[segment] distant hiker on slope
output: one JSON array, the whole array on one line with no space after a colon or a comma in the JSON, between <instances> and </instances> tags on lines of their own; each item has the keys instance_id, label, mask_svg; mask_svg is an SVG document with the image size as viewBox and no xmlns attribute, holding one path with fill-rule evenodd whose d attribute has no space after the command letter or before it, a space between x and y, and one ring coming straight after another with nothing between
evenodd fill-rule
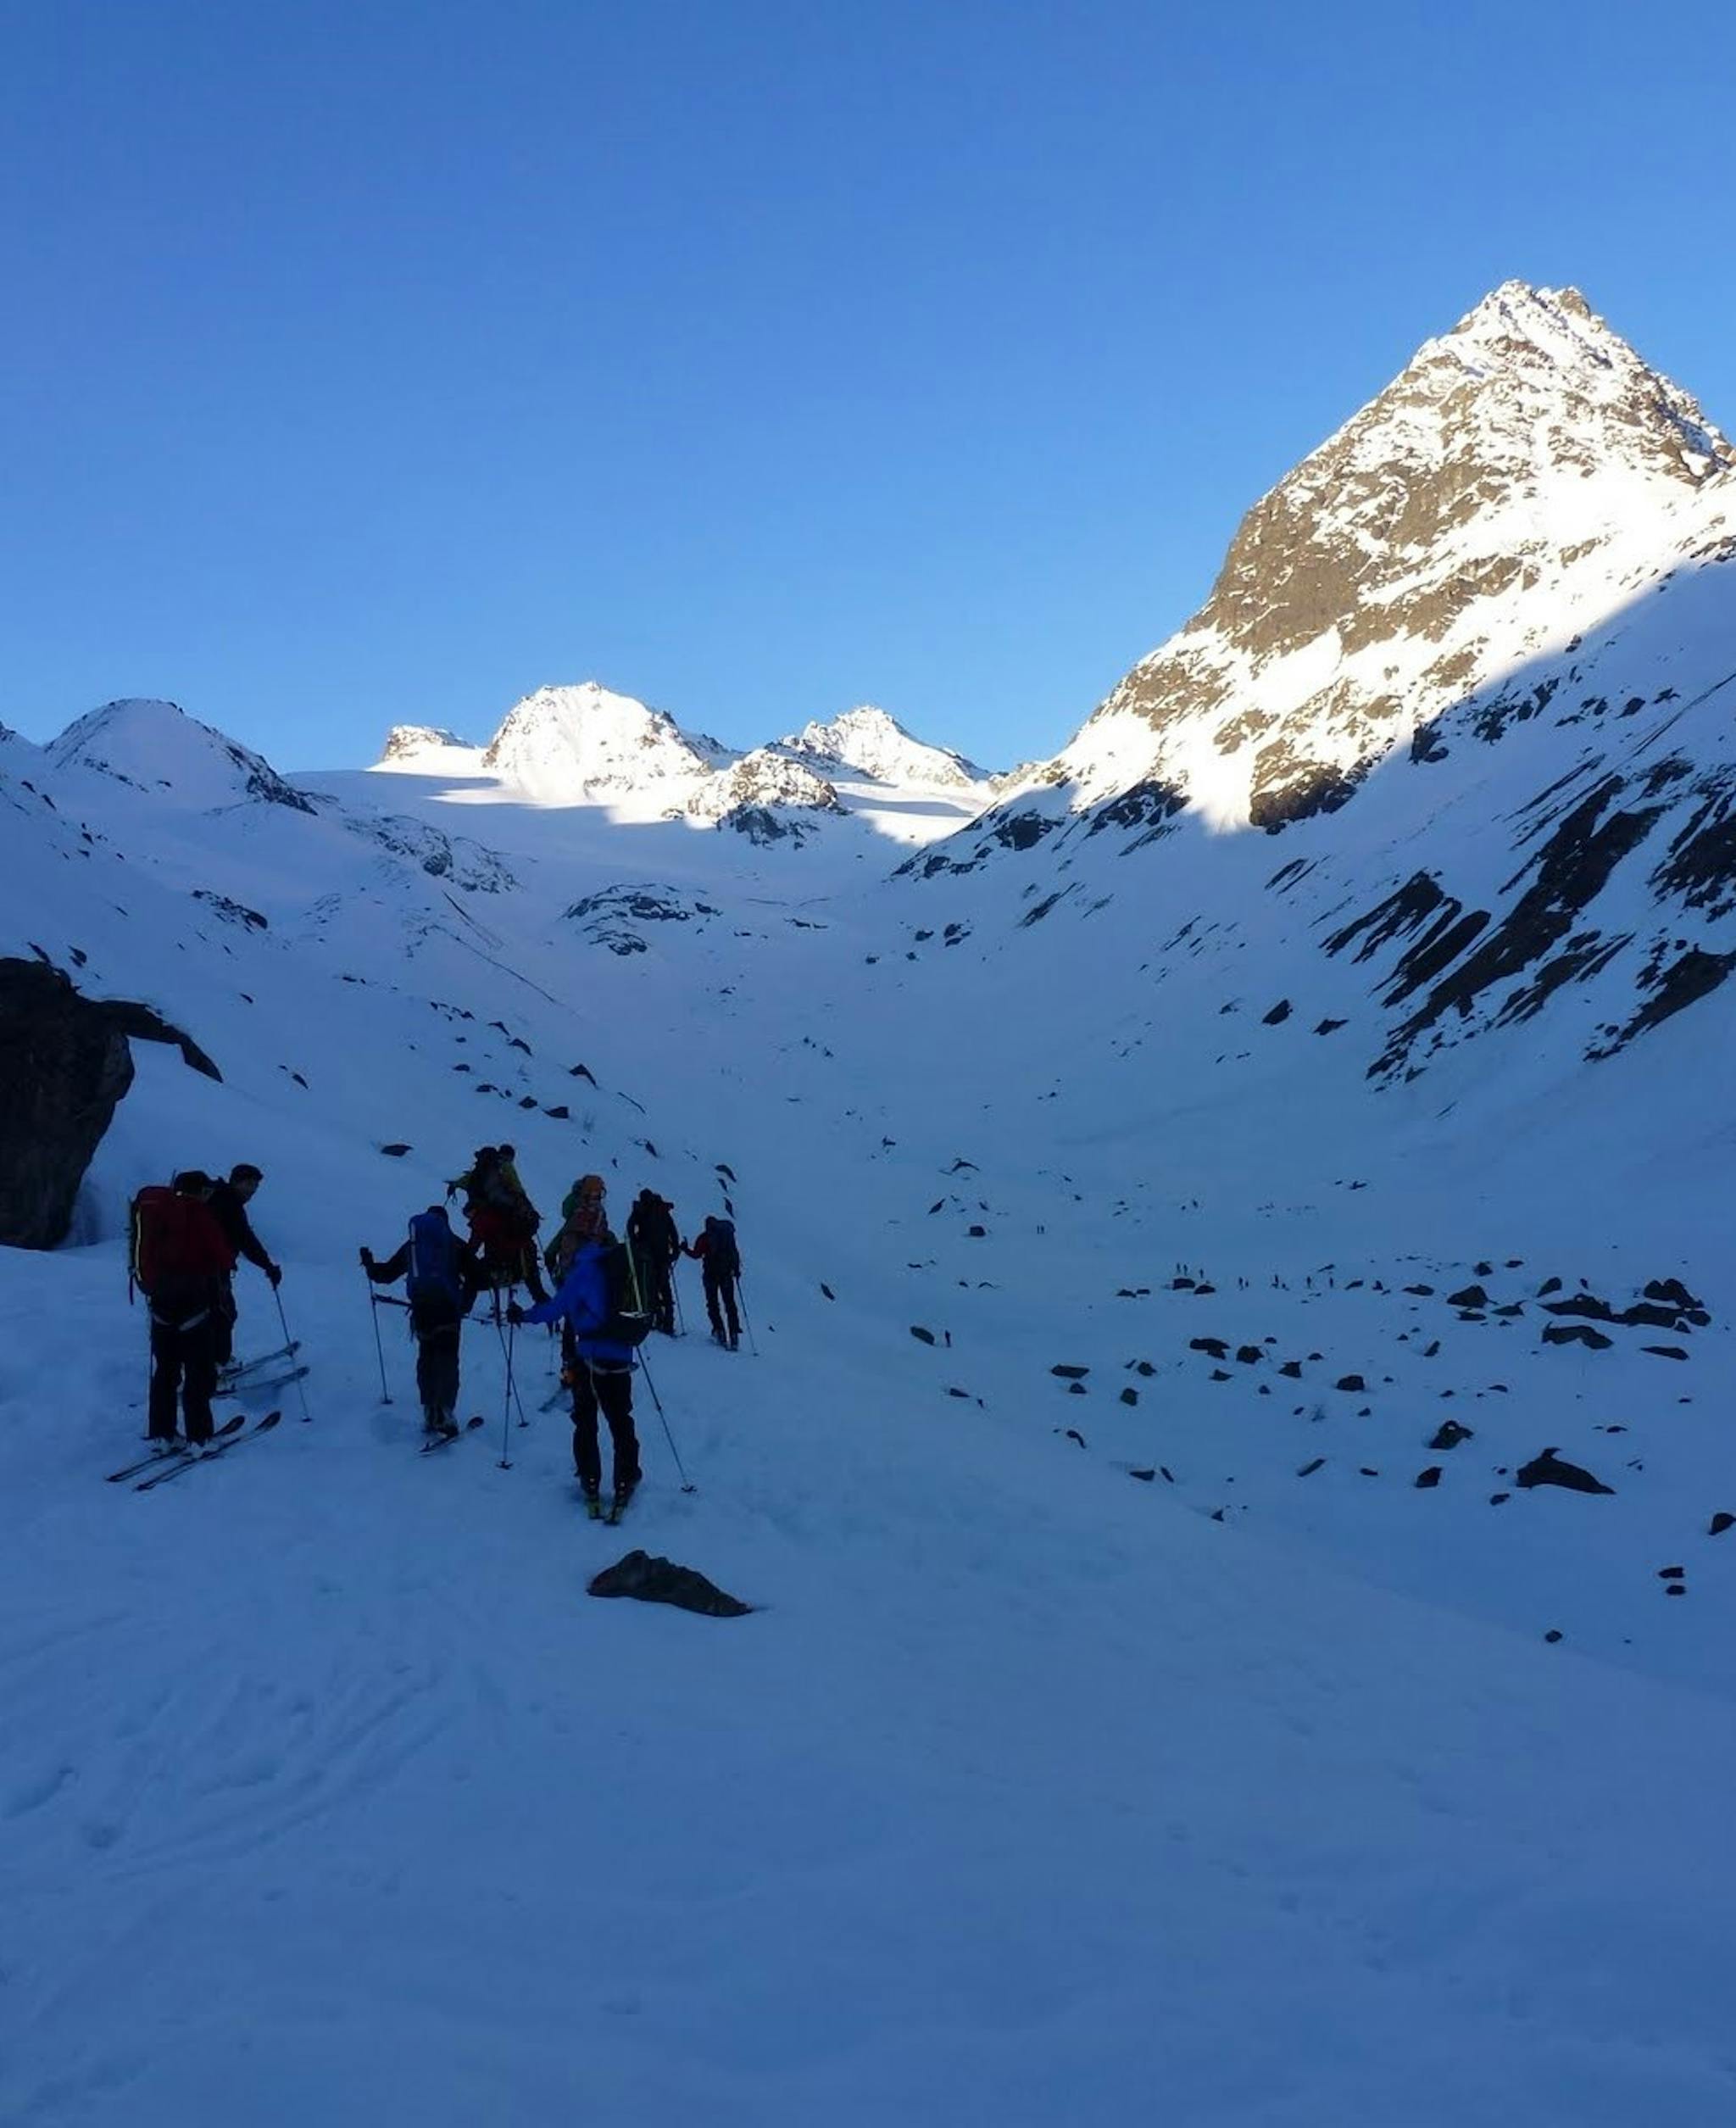
<instances>
[{"instance_id":1,"label":"distant hiker on slope","mask_svg":"<svg viewBox=\"0 0 1736 2128\"><path fill-rule=\"evenodd\" d=\"M243 1257L264 1273L275 1291L281 1281L281 1270L267 1253L251 1225L247 1208L263 1179L262 1170L250 1163L239 1163L231 1169L228 1180L214 1184L209 1193L209 1207L226 1236L233 1261ZM225 1278L216 1322L216 1356L220 1369L232 1359L234 1331L237 1315L231 1275Z\"/></svg>"},{"instance_id":2,"label":"distant hiker on slope","mask_svg":"<svg viewBox=\"0 0 1736 2128\"><path fill-rule=\"evenodd\" d=\"M641 1479L640 1460L632 1407L633 1352L650 1328L632 1288L631 1256L604 1228L578 1243L565 1277L554 1298L526 1312L513 1305L508 1317L512 1323L561 1322L570 1329L574 1355L571 1379L575 1470L588 1510L593 1516L600 1511L601 1465L598 1426L598 1412L609 1424L613 1446L613 1516L619 1517Z\"/></svg>"},{"instance_id":3,"label":"distant hiker on slope","mask_svg":"<svg viewBox=\"0 0 1736 2128\"><path fill-rule=\"evenodd\" d=\"M407 1240L382 1264L364 1246L359 1258L370 1280L380 1284L405 1278L411 1331L417 1343L417 1385L423 1408L425 1432L431 1435L457 1434L461 1322L487 1278L472 1248L453 1232L444 1206L434 1206L410 1219Z\"/></svg>"},{"instance_id":4,"label":"distant hiker on slope","mask_svg":"<svg viewBox=\"0 0 1736 2128\"><path fill-rule=\"evenodd\" d=\"M629 1216L626 1230L628 1244L632 1251L640 1290L655 1329L668 1336L675 1334L672 1269L682 1250L670 1203L648 1187L642 1189Z\"/></svg>"},{"instance_id":5,"label":"distant hiker on slope","mask_svg":"<svg viewBox=\"0 0 1736 2128\"><path fill-rule=\"evenodd\" d=\"M448 1195L462 1189L471 1239L494 1285L525 1283L537 1301L547 1299L533 1244L541 1217L528 1197L514 1165L515 1150L511 1145L479 1148L470 1169L448 1185Z\"/></svg>"},{"instance_id":6,"label":"distant hiker on slope","mask_svg":"<svg viewBox=\"0 0 1736 2128\"><path fill-rule=\"evenodd\" d=\"M707 1216L701 1234L686 1249L684 1253L701 1262L704 1298L714 1341L732 1351L737 1350L740 1333L736 1290L742 1267L732 1221L716 1216Z\"/></svg>"},{"instance_id":7,"label":"distant hiker on slope","mask_svg":"<svg viewBox=\"0 0 1736 2128\"><path fill-rule=\"evenodd\" d=\"M188 1169L177 1176L171 1189L157 1184L139 1191L131 1207L131 1274L149 1303L151 1371L148 1397L148 1438L164 1453L176 1446L175 1420L179 1399L189 1451L199 1455L214 1434L211 1401L216 1382L218 1317L235 1260L222 1228L209 1206L211 1182L203 1172Z\"/></svg>"}]
</instances>

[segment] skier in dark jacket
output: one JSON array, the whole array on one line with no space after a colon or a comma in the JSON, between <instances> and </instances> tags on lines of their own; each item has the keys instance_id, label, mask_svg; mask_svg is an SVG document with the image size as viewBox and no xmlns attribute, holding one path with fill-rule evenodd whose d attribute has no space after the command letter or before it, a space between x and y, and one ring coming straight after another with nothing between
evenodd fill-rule
<instances>
[{"instance_id":1,"label":"skier in dark jacket","mask_svg":"<svg viewBox=\"0 0 1736 2128\"><path fill-rule=\"evenodd\" d=\"M738 1346L740 1330L736 1291L741 1269L740 1256L732 1220L708 1215L702 1231L684 1252L701 1263L704 1299L714 1341L734 1351Z\"/></svg>"},{"instance_id":2,"label":"skier in dark jacket","mask_svg":"<svg viewBox=\"0 0 1736 2128\"><path fill-rule=\"evenodd\" d=\"M188 1170L176 1176L172 1192L156 1188L142 1192L134 1206L134 1273L149 1302L151 1371L148 1396L148 1436L164 1452L176 1446L175 1421L179 1400L189 1452L200 1453L213 1437L212 1396L215 1387L218 1315L234 1260L225 1234L209 1206L211 1183L201 1171Z\"/></svg>"},{"instance_id":3,"label":"skier in dark jacket","mask_svg":"<svg viewBox=\"0 0 1736 2128\"><path fill-rule=\"evenodd\" d=\"M641 1191L628 1217L626 1233L643 1304L652 1317L653 1327L668 1336L675 1334L672 1269L682 1250L670 1203L648 1187Z\"/></svg>"},{"instance_id":4,"label":"skier in dark jacket","mask_svg":"<svg viewBox=\"0 0 1736 2128\"><path fill-rule=\"evenodd\" d=\"M275 1290L281 1280L281 1269L270 1256L252 1227L247 1208L263 1179L262 1170L248 1162L234 1166L227 1181L213 1184L207 1203L229 1243L232 1260L245 1258L264 1273ZM216 1320L216 1357L220 1369L232 1360L234 1331L237 1313L231 1276L225 1278Z\"/></svg>"},{"instance_id":5,"label":"skier in dark jacket","mask_svg":"<svg viewBox=\"0 0 1736 2128\"><path fill-rule=\"evenodd\" d=\"M514 1324L561 1322L570 1326L574 1351L572 1374L573 1451L576 1472L588 1511L596 1514L600 1507L601 1464L598 1424L599 1412L608 1423L613 1442L613 1511L619 1515L640 1481L641 1468L632 1406L633 1347L601 1334L612 1313L604 1258L615 1242L605 1232L599 1237L580 1242L561 1285L553 1298L527 1311L511 1306L508 1317Z\"/></svg>"},{"instance_id":6,"label":"skier in dark jacket","mask_svg":"<svg viewBox=\"0 0 1736 2128\"><path fill-rule=\"evenodd\" d=\"M405 1278L411 1330L417 1344L417 1385L423 1408L425 1432L431 1436L456 1434L462 1321L487 1279L481 1264L471 1245L453 1233L443 1206L433 1206L411 1220L406 1241L382 1263L365 1247L360 1252L362 1264L373 1283L391 1284Z\"/></svg>"}]
</instances>

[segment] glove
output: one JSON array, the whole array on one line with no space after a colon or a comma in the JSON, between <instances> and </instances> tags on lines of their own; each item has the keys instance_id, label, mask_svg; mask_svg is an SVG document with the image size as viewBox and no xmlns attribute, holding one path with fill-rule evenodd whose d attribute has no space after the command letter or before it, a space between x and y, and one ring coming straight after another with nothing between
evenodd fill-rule
<instances>
[{"instance_id":1,"label":"glove","mask_svg":"<svg viewBox=\"0 0 1736 2128\"><path fill-rule=\"evenodd\" d=\"M507 1319L509 1324L515 1328L522 1326L526 1319L525 1310L515 1301L509 1304L506 1312Z\"/></svg>"},{"instance_id":2,"label":"glove","mask_svg":"<svg viewBox=\"0 0 1736 2128\"><path fill-rule=\"evenodd\" d=\"M359 1251L359 1260L363 1267L371 1274L376 1267L376 1260L371 1251L364 1246Z\"/></svg>"},{"instance_id":3,"label":"glove","mask_svg":"<svg viewBox=\"0 0 1736 2128\"><path fill-rule=\"evenodd\" d=\"M266 1266L265 1273L270 1284L274 1290L280 1286L283 1275L281 1267L275 1263Z\"/></svg>"}]
</instances>

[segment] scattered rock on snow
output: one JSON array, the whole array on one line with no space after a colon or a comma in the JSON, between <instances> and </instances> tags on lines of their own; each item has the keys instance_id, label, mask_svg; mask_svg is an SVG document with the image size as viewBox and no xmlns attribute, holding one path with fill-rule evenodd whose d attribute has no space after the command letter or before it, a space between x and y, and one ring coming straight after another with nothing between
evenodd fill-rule
<instances>
[{"instance_id":1,"label":"scattered rock on snow","mask_svg":"<svg viewBox=\"0 0 1736 2128\"><path fill-rule=\"evenodd\" d=\"M1603 1483L1586 1469L1562 1458L1553 1447L1544 1449L1538 1457L1524 1465L1515 1473L1515 1484L1524 1490L1543 1485L1552 1485L1589 1494L1613 1495L1614 1488Z\"/></svg>"}]
</instances>

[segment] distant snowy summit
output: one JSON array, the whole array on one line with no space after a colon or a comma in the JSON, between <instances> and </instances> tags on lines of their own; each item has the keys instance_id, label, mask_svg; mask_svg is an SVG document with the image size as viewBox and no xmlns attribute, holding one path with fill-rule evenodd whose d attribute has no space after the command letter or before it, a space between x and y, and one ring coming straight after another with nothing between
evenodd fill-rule
<instances>
[{"instance_id":1,"label":"distant snowy summit","mask_svg":"<svg viewBox=\"0 0 1736 2128\"><path fill-rule=\"evenodd\" d=\"M287 782L264 759L213 727L192 718L174 703L148 699L125 699L109 703L70 724L44 750L57 769L86 770L177 805L207 811L245 802L267 803L307 813L315 810L309 798Z\"/></svg>"},{"instance_id":2,"label":"distant snowy summit","mask_svg":"<svg viewBox=\"0 0 1736 2128\"><path fill-rule=\"evenodd\" d=\"M957 752L921 741L884 710L864 705L744 754L685 729L666 713L592 680L579 684L542 687L514 705L486 748L467 748L450 733L414 725L392 727L376 771L495 779L506 789L541 806L606 806L624 819L682 821L738 833L757 844L803 844L828 820L866 815L903 839L923 840L955 827L991 800L990 780ZM930 801L900 816L894 801L913 796Z\"/></svg>"},{"instance_id":3,"label":"distant snowy summit","mask_svg":"<svg viewBox=\"0 0 1736 2128\"><path fill-rule=\"evenodd\" d=\"M955 788L989 784L991 776L956 752L921 742L882 709L861 705L827 721L810 721L800 732L776 742L778 749L826 774L846 768L891 785Z\"/></svg>"}]
</instances>

